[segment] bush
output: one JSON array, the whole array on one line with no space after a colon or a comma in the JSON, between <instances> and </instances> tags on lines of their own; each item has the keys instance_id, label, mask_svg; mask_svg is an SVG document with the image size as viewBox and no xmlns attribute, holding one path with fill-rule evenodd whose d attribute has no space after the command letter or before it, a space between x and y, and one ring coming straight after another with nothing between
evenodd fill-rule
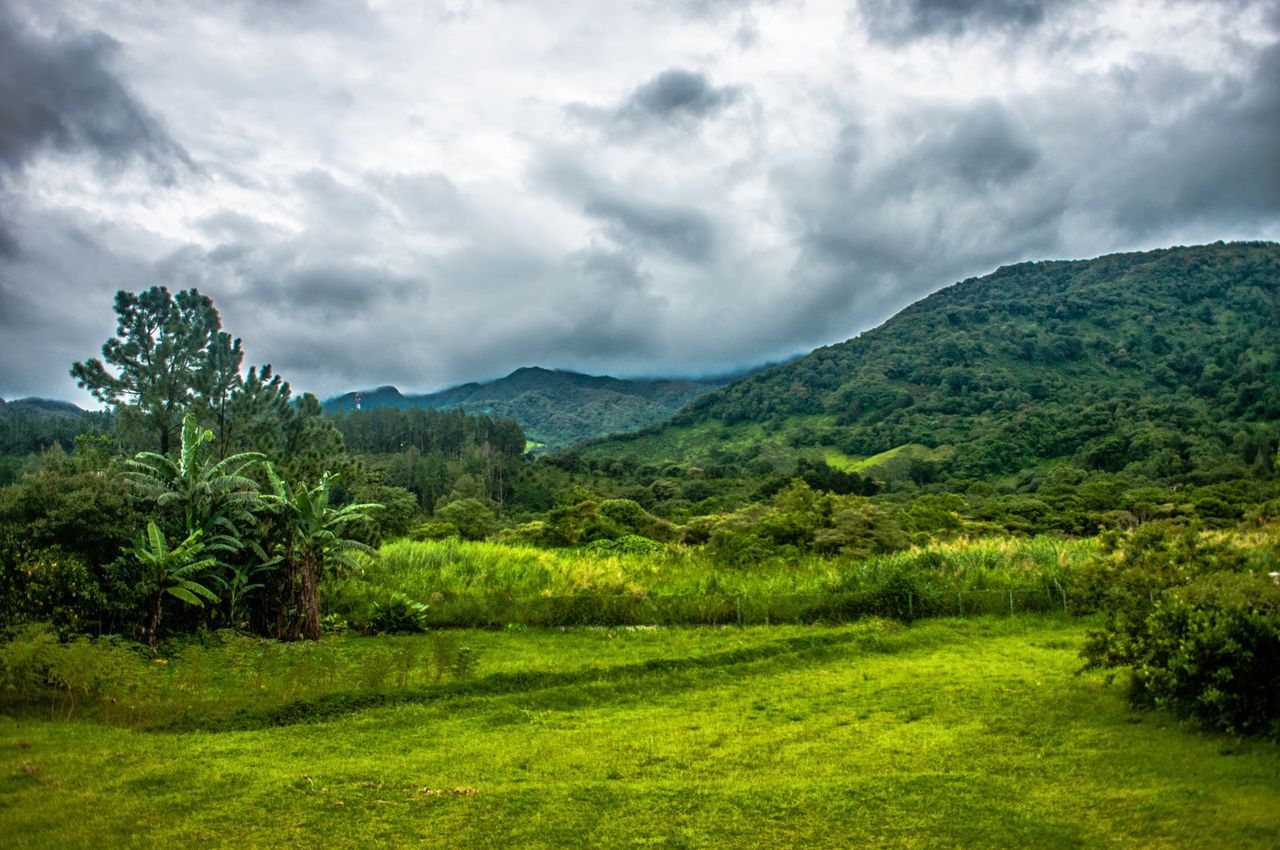
<instances>
[{"instance_id":1,"label":"bush","mask_svg":"<svg viewBox=\"0 0 1280 850\"><path fill-rule=\"evenodd\" d=\"M1136 650L1134 669L1134 698L1137 704L1167 708L1183 716L1191 716L1210 727L1233 733L1269 734L1280 738L1280 586L1266 574L1212 573L1165 594L1148 619L1145 640Z\"/></svg>"},{"instance_id":2,"label":"bush","mask_svg":"<svg viewBox=\"0 0 1280 850\"><path fill-rule=\"evenodd\" d=\"M83 632L96 625L107 603L107 598L91 570L81 557L53 547L26 556L17 563L11 573L9 591L13 598L9 616L18 615L26 619L49 621L63 635Z\"/></svg>"},{"instance_id":3,"label":"bush","mask_svg":"<svg viewBox=\"0 0 1280 850\"><path fill-rule=\"evenodd\" d=\"M1280 587L1262 570L1274 556L1264 547L1248 549L1183 528L1153 524L1124 537L1110 537L1102 555L1083 571L1076 602L1077 612L1101 611L1106 615L1103 629L1089 632L1083 652L1087 668L1129 668L1133 675L1131 696L1135 706L1165 708L1225 732L1280 734Z\"/></svg>"},{"instance_id":4,"label":"bush","mask_svg":"<svg viewBox=\"0 0 1280 850\"><path fill-rule=\"evenodd\" d=\"M397 634L419 633L426 630L427 605L415 602L401 594L395 593L386 602L373 602L368 624L369 631L374 633Z\"/></svg>"},{"instance_id":5,"label":"bush","mask_svg":"<svg viewBox=\"0 0 1280 850\"><path fill-rule=\"evenodd\" d=\"M466 498L449 503L436 511L436 518L440 521L451 524L456 527L463 540L482 540L495 532L498 524L490 503L477 498Z\"/></svg>"},{"instance_id":6,"label":"bush","mask_svg":"<svg viewBox=\"0 0 1280 850\"><path fill-rule=\"evenodd\" d=\"M603 539L594 541L582 548L588 552L602 554L619 554L650 555L664 551L665 545L643 536L632 534L626 534L616 539L612 540Z\"/></svg>"}]
</instances>

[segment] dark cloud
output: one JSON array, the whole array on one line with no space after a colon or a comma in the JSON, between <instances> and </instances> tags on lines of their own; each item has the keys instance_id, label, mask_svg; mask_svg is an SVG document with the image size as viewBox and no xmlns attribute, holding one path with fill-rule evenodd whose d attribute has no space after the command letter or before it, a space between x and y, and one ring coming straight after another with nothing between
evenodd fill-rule
<instances>
[{"instance_id":1,"label":"dark cloud","mask_svg":"<svg viewBox=\"0 0 1280 850\"><path fill-rule=\"evenodd\" d=\"M786 9L735 0L640 0L625 4L558 3L554 19L536 5L460 0L429 9L341 0L180 0L172 14L111 0L0 0L0 92L0 394L75 395L67 366L94 354L112 331L111 294L159 284L208 292L254 362L271 362L299 388L325 393L390 382L412 391L496 376L530 363L625 375L726 370L849 337L940 286L1012 262L1236 238L1275 238L1280 226L1280 47L1263 45L1279 22L1274 5L1246 0L1154 0L1148 15L1102 0L865 0L848 16L844 4L789 2ZM210 179L158 185L190 162L159 119L180 130Z\"/></svg>"},{"instance_id":2,"label":"dark cloud","mask_svg":"<svg viewBox=\"0 0 1280 850\"><path fill-rule=\"evenodd\" d=\"M622 116L638 116L666 121L688 118L698 120L711 116L740 97L740 89L731 86L714 87L703 73L672 67L636 89L620 110Z\"/></svg>"},{"instance_id":3,"label":"dark cloud","mask_svg":"<svg viewBox=\"0 0 1280 850\"><path fill-rule=\"evenodd\" d=\"M20 254L21 248L18 240L9 222L4 217L0 215L0 261L14 259Z\"/></svg>"},{"instance_id":4,"label":"dark cloud","mask_svg":"<svg viewBox=\"0 0 1280 850\"><path fill-rule=\"evenodd\" d=\"M708 217L696 209L678 206L658 204L619 195L600 195L589 200L582 209L585 214L606 224L606 232L618 243L661 252L692 263L701 263L710 259L714 246L714 229Z\"/></svg>"},{"instance_id":5,"label":"dark cloud","mask_svg":"<svg viewBox=\"0 0 1280 850\"><path fill-rule=\"evenodd\" d=\"M772 184L789 209L800 252L789 276L795 296L777 322L799 340L833 331L831 315L860 315L871 325L941 284L1018 260L1058 256L1083 256L1168 241L1171 233L1188 234L1198 242L1280 221L1280 43L1245 55L1244 70L1236 75L1195 71L1175 59L1145 57L1103 75L1078 78L1069 91L1042 90L1033 96L978 100L966 106L918 104L875 127L849 124L835 137L822 159L775 170Z\"/></svg>"},{"instance_id":6,"label":"dark cloud","mask_svg":"<svg viewBox=\"0 0 1280 850\"><path fill-rule=\"evenodd\" d=\"M46 38L27 29L13 14L0 9L0 164L12 172L19 170L44 148L68 153L91 152L105 169L117 170L135 157L144 161L157 178L172 182L177 168L194 168L191 158L115 76L110 65L119 45L102 33Z\"/></svg>"},{"instance_id":7,"label":"dark cloud","mask_svg":"<svg viewBox=\"0 0 1280 850\"><path fill-rule=\"evenodd\" d=\"M603 224L605 234L619 245L658 253L690 263L701 264L712 260L716 247L716 230L709 216L697 208L682 203L665 203L648 199L643 192L618 185L587 170L569 151L547 151L533 169L534 182L579 206L583 214Z\"/></svg>"},{"instance_id":8,"label":"dark cloud","mask_svg":"<svg viewBox=\"0 0 1280 850\"><path fill-rule=\"evenodd\" d=\"M580 119L602 125L612 136L628 138L654 131L673 130L692 131L704 122L712 119L744 98L744 90L737 86L715 86L704 73L680 68L669 68L639 86L618 105L609 109L579 103L569 106L569 112Z\"/></svg>"},{"instance_id":9,"label":"dark cloud","mask_svg":"<svg viewBox=\"0 0 1280 850\"><path fill-rule=\"evenodd\" d=\"M1033 169L1040 156L1036 143L1001 104L992 99L983 99L961 108L925 108L905 118L898 132L905 142L899 160L889 172L882 190L887 192L934 186L949 182L958 184L966 191L1001 190Z\"/></svg>"},{"instance_id":10,"label":"dark cloud","mask_svg":"<svg viewBox=\"0 0 1280 850\"><path fill-rule=\"evenodd\" d=\"M1115 191L1114 221L1132 233L1148 234L1178 221L1215 221L1233 223L1280 215L1280 42L1258 51L1245 75L1221 80L1202 78L1198 87L1186 86L1174 120L1147 126L1127 139L1127 150L1117 151L1124 159L1100 160L1101 168ZM1124 88L1135 84L1127 79Z\"/></svg>"},{"instance_id":11,"label":"dark cloud","mask_svg":"<svg viewBox=\"0 0 1280 850\"><path fill-rule=\"evenodd\" d=\"M899 43L921 37L936 36L957 37L971 31L1017 31L1038 27L1056 7L1066 4L1067 0L859 0L859 8L869 33L874 38L893 43Z\"/></svg>"},{"instance_id":12,"label":"dark cloud","mask_svg":"<svg viewBox=\"0 0 1280 850\"><path fill-rule=\"evenodd\" d=\"M117 289L135 289L151 283L145 264L135 258L103 247L103 241L127 243L127 235L117 230L100 228L77 211L26 208L21 210L23 224L22 250L12 257L0 257L0 384L7 398L35 395L69 398L74 396L74 383L68 375L71 364L100 354L101 345L113 332L112 298Z\"/></svg>"},{"instance_id":13,"label":"dark cloud","mask_svg":"<svg viewBox=\"0 0 1280 850\"><path fill-rule=\"evenodd\" d=\"M259 243L225 243L207 251L194 246L185 246L156 263L155 275L179 288L195 287L219 296L219 302L239 316L273 316L272 321L343 322L361 319L393 302L410 303L424 307L428 288L423 280L402 275L363 259L330 259L304 240L283 238ZM270 235L270 228L255 230L260 237ZM246 227L242 232L256 232Z\"/></svg>"},{"instance_id":14,"label":"dark cloud","mask_svg":"<svg viewBox=\"0 0 1280 850\"><path fill-rule=\"evenodd\" d=\"M565 260L566 270L580 281L560 306L560 311L567 323L549 340L556 351L555 356L592 358L652 354L657 344L653 331L666 302L649 291L651 280L641 269L639 258L630 252L592 246L570 254Z\"/></svg>"}]
</instances>

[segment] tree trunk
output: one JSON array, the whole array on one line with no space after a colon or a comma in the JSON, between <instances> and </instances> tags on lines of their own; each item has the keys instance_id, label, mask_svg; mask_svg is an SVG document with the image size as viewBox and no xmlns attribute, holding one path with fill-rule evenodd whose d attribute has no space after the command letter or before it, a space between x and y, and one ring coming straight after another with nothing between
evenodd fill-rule
<instances>
[{"instance_id":1,"label":"tree trunk","mask_svg":"<svg viewBox=\"0 0 1280 850\"><path fill-rule=\"evenodd\" d=\"M301 610L302 620L301 637L310 640L320 640L320 621L318 603L318 558L314 555L308 554L303 560L301 566Z\"/></svg>"},{"instance_id":2,"label":"tree trunk","mask_svg":"<svg viewBox=\"0 0 1280 850\"><path fill-rule=\"evenodd\" d=\"M161 619L162 609L163 591L156 596L153 613L150 622L148 632L148 644L153 653L157 645L157 638L158 626Z\"/></svg>"}]
</instances>

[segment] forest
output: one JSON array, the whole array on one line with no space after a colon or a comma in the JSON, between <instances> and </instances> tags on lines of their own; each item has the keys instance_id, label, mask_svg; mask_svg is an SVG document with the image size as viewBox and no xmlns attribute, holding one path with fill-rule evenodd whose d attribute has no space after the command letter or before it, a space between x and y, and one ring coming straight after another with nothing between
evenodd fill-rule
<instances>
[{"instance_id":1,"label":"forest","mask_svg":"<svg viewBox=\"0 0 1280 850\"><path fill-rule=\"evenodd\" d=\"M394 729L415 711L449 723L480 724L442 706L469 705L533 738L529 717L588 710L602 729L642 691L693 697L708 687L737 714L705 716L707 741L693 725L686 754L652 741L643 754L600 730L618 763L591 793L613 801L608 783L630 776L652 801L672 765L705 758L720 745L735 764L750 761L748 718L810 730L820 717L801 698L811 672L899 678L918 665L955 664L986 706L1016 692L1006 725L1051 742L1057 770L1091 730L1074 714L1060 733L1027 718L1049 710L1017 682L1050 681L1049 698L1093 714L1125 765L1151 756L1173 767L1150 780L1164 791L1138 804L1155 820L1171 811L1189 740L1244 753L1213 793L1257 795L1275 776L1280 725L1280 245L1220 244L1078 261L1019 264L939 291L858 337L700 393L670 419L619 434L614 419L574 446L536 451L524 424L488 408L330 404L294 389L270 364L245 367L242 341L223 329L215 304L199 291L156 287L115 297L116 334L70 373L105 409L92 413L31 401L0 406L0 709L48 754L54 732L26 725L43 716L167 734L185 753L190 730L242 735L381 712ZM295 789L308 807L385 797L377 769L341 779L334 760L323 792L306 780ZM984 724L971 705L899 705L865 703L854 725L871 735L874 712ZM1242 807L1234 838L1261 845L1280 828L1269 806ZM416 791L397 775L400 796L469 797L474 781L460 776ZM973 813L977 832L995 843L1026 839L1036 831ZM1156 833L1130 833L1117 810L1089 838L1139 846ZM958 759L976 758L937 726L915 742ZM1083 783L1104 797L1117 780L1100 762L1087 761ZM993 660L1016 645L1040 659L1025 669ZM545 758L537 782L575 764L572 754ZM503 762L478 771L491 783L527 768ZM761 677L758 692L725 678L737 669ZM174 830L173 841L200 840L209 825ZM1168 841L1193 844L1207 835L1193 825ZM476 753L496 744L469 725ZM25 795L32 771L2 787ZM1037 749L1009 752L1024 771ZM1141 745L1124 727L1143 721Z\"/></svg>"}]
</instances>

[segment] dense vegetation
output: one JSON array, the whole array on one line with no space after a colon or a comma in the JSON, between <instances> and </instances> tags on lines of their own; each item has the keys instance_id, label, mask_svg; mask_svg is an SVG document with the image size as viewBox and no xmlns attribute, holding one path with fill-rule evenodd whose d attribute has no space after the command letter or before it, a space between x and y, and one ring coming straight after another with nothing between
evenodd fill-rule
<instances>
[{"instance_id":1,"label":"dense vegetation","mask_svg":"<svg viewBox=\"0 0 1280 850\"><path fill-rule=\"evenodd\" d=\"M360 393L349 393L324 402L328 412L348 412L356 409L359 394L361 409L458 409L517 421L528 435L535 453L560 450L592 437L633 430L665 420L689 402L728 382L726 377L692 380L670 379L620 379L526 366L503 378L483 383L471 383L425 395L403 395L393 386Z\"/></svg>"},{"instance_id":2,"label":"dense vegetation","mask_svg":"<svg viewBox=\"0 0 1280 850\"><path fill-rule=\"evenodd\" d=\"M319 581L357 551L407 530L420 509L416 494L390 485L344 450L343 435L310 394L294 398L288 384L267 365L242 372L242 344L224 331L211 301L193 289L173 295L160 286L139 294L120 292L116 298L117 334L103 346L103 358L75 364L71 371L86 389L112 407L108 419L45 406L42 417L5 411L12 457L24 474L0 494L0 623L46 619L62 633L122 634L145 640L154 648L167 633L231 626L281 638L320 637ZM431 421L419 436L433 461L444 451L453 459L481 458L481 495L501 497L508 487L500 470L524 449L519 426L456 414ZM34 443L50 447L37 458L20 455ZM78 428L71 451L63 447Z\"/></svg>"}]
</instances>

